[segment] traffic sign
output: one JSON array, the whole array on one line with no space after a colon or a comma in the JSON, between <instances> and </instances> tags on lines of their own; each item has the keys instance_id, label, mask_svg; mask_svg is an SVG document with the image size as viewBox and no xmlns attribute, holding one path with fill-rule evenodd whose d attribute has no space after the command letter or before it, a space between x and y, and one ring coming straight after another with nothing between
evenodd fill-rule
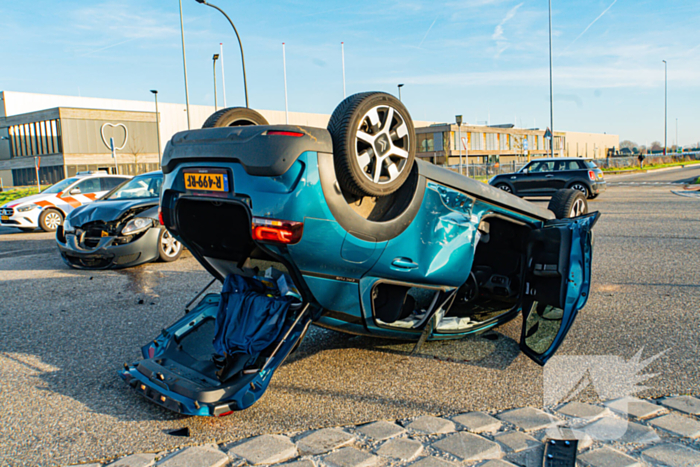
<instances>
[{"instance_id":1,"label":"traffic sign","mask_svg":"<svg viewBox=\"0 0 700 467\"><path fill-rule=\"evenodd\" d=\"M552 134L548 126L545 132L544 137L546 139L550 139L552 138Z\"/></svg>"}]
</instances>

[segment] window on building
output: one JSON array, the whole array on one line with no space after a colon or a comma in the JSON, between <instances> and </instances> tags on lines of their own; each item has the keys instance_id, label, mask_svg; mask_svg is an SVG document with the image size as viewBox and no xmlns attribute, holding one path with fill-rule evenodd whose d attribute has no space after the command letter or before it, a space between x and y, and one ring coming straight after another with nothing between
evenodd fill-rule
<instances>
[{"instance_id":1,"label":"window on building","mask_svg":"<svg viewBox=\"0 0 700 467\"><path fill-rule=\"evenodd\" d=\"M435 133L433 133L434 141L434 151L442 151L444 147L443 142L443 134L445 133L439 132Z\"/></svg>"},{"instance_id":2,"label":"window on building","mask_svg":"<svg viewBox=\"0 0 700 467\"><path fill-rule=\"evenodd\" d=\"M421 133L416 135L417 141L417 152L430 152L434 151L434 133Z\"/></svg>"},{"instance_id":3,"label":"window on building","mask_svg":"<svg viewBox=\"0 0 700 467\"><path fill-rule=\"evenodd\" d=\"M52 166L40 167L39 173L41 185L52 185L64 179L63 165L60 166ZM22 169L12 169L13 186L24 186L31 185L36 186L36 170L33 168L26 168Z\"/></svg>"},{"instance_id":4,"label":"window on building","mask_svg":"<svg viewBox=\"0 0 700 467\"><path fill-rule=\"evenodd\" d=\"M483 133L475 132L470 132L469 143L470 150L484 150L484 140Z\"/></svg>"},{"instance_id":5,"label":"window on building","mask_svg":"<svg viewBox=\"0 0 700 467\"><path fill-rule=\"evenodd\" d=\"M59 153L62 152L60 134L60 124L58 119L14 125L8 127L11 157L36 156Z\"/></svg>"},{"instance_id":6,"label":"window on building","mask_svg":"<svg viewBox=\"0 0 700 467\"><path fill-rule=\"evenodd\" d=\"M498 150L497 139L497 134L495 133L485 133L485 136L486 150Z\"/></svg>"},{"instance_id":7,"label":"window on building","mask_svg":"<svg viewBox=\"0 0 700 467\"><path fill-rule=\"evenodd\" d=\"M499 135L499 148L502 152L503 151L511 149L510 144L510 135L505 133Z\"/></svg>"}]
</instances>

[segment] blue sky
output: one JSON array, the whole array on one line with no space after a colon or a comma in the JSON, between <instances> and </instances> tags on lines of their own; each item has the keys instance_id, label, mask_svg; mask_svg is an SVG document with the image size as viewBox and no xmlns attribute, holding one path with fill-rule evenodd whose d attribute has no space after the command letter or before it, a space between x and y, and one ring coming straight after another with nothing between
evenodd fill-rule
<instances>
[{"instance_id":1,"label":"blue sky","mask_svg":"<svg viewBox=\"0 0 700 467\"><path fill-rule=\"evenodd\" d=\"M514 123L528 127L549 125L548 40L548 1L499 0L439 1L418 0L332 1L253 1L212 0L232 17L241 35L245 51L251 107L284 110L281 43L286 41L289 106L292 111L330 113L342 98L340 41L345 41L347 94L370 90L396 91L396 84L403 83L402 98L416 120L450 121L459 113L469 122ZM642 144L663 140L664 108L664 59L668 61L668 143L674 144L676 119L680 145L696 144L700 137L700 1L553 0L555 129L614 133ZM163 102L184 102L184 94L178 0L46 1L1 2L0 90L145 100L151 100L150 89L158 89ZM212 56L224 42L227 105L244 105L238 46L230 26L219 12L190 0L183 0L190 100L195 104L213 104Z\"/></svg>"}]
</instances>

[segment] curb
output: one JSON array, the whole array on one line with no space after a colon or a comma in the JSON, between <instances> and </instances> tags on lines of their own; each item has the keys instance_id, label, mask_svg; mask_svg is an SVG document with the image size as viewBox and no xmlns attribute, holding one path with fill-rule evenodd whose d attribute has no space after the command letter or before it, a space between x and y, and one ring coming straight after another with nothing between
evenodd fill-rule
<instances>
[{"instance_id":1,"label":"curb","mask_svg":"<svg viewBox=\"0 0 700 467\"><path fill-rule=\"evenodd\" d=\"M682 169L688 167L694 168L696 166L700 166L700 162L696 163L689 163L684 165L680 165L655 169L639 169L631 170L607 171L603 171L605 176L610 175L616 176L617 175L621 175L645 173L650 173L659 172L678 169Z\"/></svg>"}]
</instances>

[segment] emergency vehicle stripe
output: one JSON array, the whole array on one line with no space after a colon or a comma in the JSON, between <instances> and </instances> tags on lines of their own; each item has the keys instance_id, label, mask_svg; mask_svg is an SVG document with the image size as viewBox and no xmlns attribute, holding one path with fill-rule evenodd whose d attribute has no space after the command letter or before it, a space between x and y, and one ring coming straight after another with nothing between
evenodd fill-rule
<instances>
[{"instance_id":1,"label":"emergency vehicle stripe","mask_svg":"<svg viewBox=\"0 0 700 467\"><path fill-rule=\"evenodd\" d=\"M80 207L82 204L82 203L74 198L68 196L66 197L60 198L74 208Z\"/></svg>"},{"instance_id":2,"label":"emergency vehicle stripe","mask_svg":"<svg viewBox=\"0 0 700 467\"><path fill-rule=\"evenodd\" d=\"M94 201L97 197L96 194L92 193L89 193L82 195Z\"/></svg>"},{"instance_id":3,"label":"emergency vehicle stripe","mask_svg":"<svg viewBox=\"0 0 700 467\"><path fill-rule=\"evenodd\" d=\"M43 201L38 201L33 204L35 204L42 207L53 207L56 205L48 201L42 200Z\"/></svg>"}]
</instances>

